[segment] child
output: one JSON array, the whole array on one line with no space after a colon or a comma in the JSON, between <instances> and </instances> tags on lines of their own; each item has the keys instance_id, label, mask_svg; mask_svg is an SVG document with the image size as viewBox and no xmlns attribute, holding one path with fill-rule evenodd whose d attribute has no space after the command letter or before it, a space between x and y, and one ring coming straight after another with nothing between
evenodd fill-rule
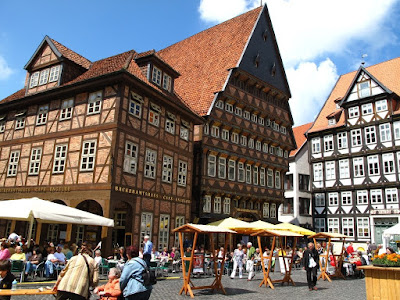
<instances>
[{"instance_id":1,"label":"child","mask_svg":"<svg viewBox=\"0 0 400 300\"><path fill-rule=\"evenodd\" d=\"M11 270L11 264L10 260L0 260L0 289L11 289L12 285L13 280L14 282L15 276L10 272ZM0 300L10 300L11 296L0 296Z\"/></svg>"},{"instance_id":2,"label":"child","mask_svg":"<svg viewBox=\"0 0 400 300\"><path fill-rule=\"evenodd\" d=\"M120 270L116 268L111 268L108 275L109 281L104 285L96 287L93 292L97 294L102 298L106 298L109 300L117 300L120 295L121 295L121 291L119 281L121 274Z\"/></svg>"}]
</instances>

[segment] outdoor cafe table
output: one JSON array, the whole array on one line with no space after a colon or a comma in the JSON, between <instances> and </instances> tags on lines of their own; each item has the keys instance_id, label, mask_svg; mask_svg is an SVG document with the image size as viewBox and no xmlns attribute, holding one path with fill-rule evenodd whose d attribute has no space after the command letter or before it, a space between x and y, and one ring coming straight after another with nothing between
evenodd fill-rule
<instances>
[{"instance_id":1,"label":"outdoor cafe table","mask_svg":"<svg viewBox=\"0 0 400 300\"><path fill-rule=\"evenodd\" d=\"M264 256L263 252L261 256L261 261L263 273L263 279L259 286L261 287L264 283L266 287L270 286L272 290L274 287L273 283L280 283L283 285L285 282L290 283L295 286L295 284L291 277L291 273L293 262L293 258L297 242L297 238L304 236L294 232L282 230L260 230L250 235L257 236L258 244L259 249L263 249L261 241L261 237L271 237L273 238L269 256ZM275 248L277 236L279 239L280 245L283 246L283 237L294 237L294 242L292 246L292 256L286 256L284 252L285 252L283 247L280 252L280 256L282 257L285 270L285 274L283 279L277 280L272 281L269 275L270 273L273 254ZM265 263L265 259L269 260L268 261L268 265L266 269Z\"/></svg>"},{"instance_id":2,"label":"outdoor cafe table","mask_svg":"<svg viewBox=\"0 0 400 300\"><path fill-rule=\"evenodd\" d=\"M53 289L45 289L42 291L41 291L37 288L35 289L18 289L14 290L8 289L1 289L0 292L0 296L8 296L27 295L53 295L57 293L56 291L53 291Z\"/></svg>"},{"instance_id":3,"label":"outdoor cafe table","mask_svg":"<svg viewBox=\"0 0 400 300\"><path fill-rule=\"evenodd\" d=\"M225 295L226 293L221 282L224 266L224 259L221 263L220 269L218 269L218 258L215 254L214 239L214 234L225 234L225 245L224 249L227 249L228 239L229 241L229 235L236 232L231 230L222 228L217 226L205 225L191 224L189 223L174 229L173 232L179 233L180 250L182 254L182 262L183 285L179 293L181 295L184 291L186 296L188 292L191 298L194 298L193 290L200 289L204 289L221 290ZM198 237L199 234L205 234L209 235L212 255L210 258L214 263L214 271L215 277L213 283L209 286L194 286L193 282L189 279L193 268L193 261L195 257L195 250ZM189 257L184 257L185 250L183 246L184 234L194 234L191 253ZM185 262L189 262L190 263L187 271Z\"/></svg>"},{"instance_id":4,"label":"outdoor cafe table","mask_svg":"<svg viewBox=\"0 0 400 300\"><path fill-rule=\"evenodd\" d=\"M331 283L331 277L341 277L345 280L345 277L341 271L344 260L343 256L345 240L348 236L338 233L321 232L319 233L313 234L307 237L310 239L312 238L314 241L314 245L316 245L316 239L328 239L328 244L325 255L321 257L325 257L325 263L323 266L321 260L319 261L320 267L321 272L318 278L318 280L322 278L323 280L327 279ZM334 254L331 248L331 239L339 239L342 243L341 250L340 254ZM335 262L334 270L334 274L330 275L327 272L329 254L330 250Z\"/></svg>"}]
</instances>

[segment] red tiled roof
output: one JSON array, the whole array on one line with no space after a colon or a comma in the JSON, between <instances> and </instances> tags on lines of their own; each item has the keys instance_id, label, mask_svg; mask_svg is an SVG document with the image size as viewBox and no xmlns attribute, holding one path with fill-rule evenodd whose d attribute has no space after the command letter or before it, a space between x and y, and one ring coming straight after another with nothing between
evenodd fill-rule
<instances>
[{"instance_id":1,"label":"red tiled roof","mask_svg":"<svg viewBox=\"0 0 400 300\"><path fill-rule=\"evenodd\" d=\"M333 128L343 126L345 122L344 114L341 115L336 125L329 125L326 116L339 111L342 108L336 108L335 100L345 95L354 79L358 71L354 71L343 75L339 78L337 82L316 119L313 125L308 132L309 133L321 131L329 128ZM398 57L366 68L366 70L387 88L398 95L400 95L400 57ZM400 108L396 109L395 114L400 113Z\"/></svg>"},{"instance_id":2,"label":"red tiled roof","mask_svg":"<svg viewBox=\"0 0 400 300\"><path fill-rule=\"evenodd\" d=\"M307 140L305 134L310 127L312 126L313 122L311 122L306 124L295 127L292 128L295 139L297 146L297 148L291 151L289 155L291 157L295 156L299 150L300 150L306 141Z\"/></svg>"},{"instance_id":3,"label":"red tiled roof","mask_svg":"<svg viewBox=\"0 0 400 300\"><path fill-rule=\"evenodd\" d=\"M25 88L22 89L14 93L0 101L0 103L9 102L22 98L25 96Z\"/></svg>"},{"instance_id":4,"label":"red tiled roof","mask_svg":"<svg viewBox=\"0 0 400 300\"><path fill-rule=\"evenodd\" d=\"M175 90L190 106L195 112L202 116L206 115L211 105L214 98L214 94L222 90L229 73L229 69L236 67L243 52L260 13L262 6L194 35L184 40L157 52L161 57L177 71L182 75L175 82Z\"/></svg>"},{"instance_id":5,"label":"red tiled roof","mask_svg":"<svg viewBox=\"0 0 400 300\"><path fill-rule=\"evenodd\" d=\"M50 38L54 45L61 54L66 58L87 69L89 69L91 64L91 61L71 50L60 43Z\"/></svg>"}]
</instances>

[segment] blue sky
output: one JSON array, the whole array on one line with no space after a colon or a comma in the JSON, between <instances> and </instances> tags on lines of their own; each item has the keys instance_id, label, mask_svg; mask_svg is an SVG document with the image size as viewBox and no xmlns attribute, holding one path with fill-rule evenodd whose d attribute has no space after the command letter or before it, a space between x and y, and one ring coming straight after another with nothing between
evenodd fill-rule
<instances>
[{"instance_id":1,"label":"blue sky","mask_svg":"<svg viewBox=\"0 0 400 300\"><path fill-rule=\"evenodd\" d=\"M244 12L260 4L260 0L176 0L160 1L121 0L107 1L103 0L35 1L19 0L21 1L0 1L0 100L23 87L26 73L23 67L30 58L46 34L92 61L111 56L132 49L140 52L152 49L159 50L214 25ZM400 10L400 0L338 0L334 1L322 0L268 0L267 3L290 85L292 96L290 103L296 126L313 121L335 83L339 75L355 70L359 67L362 53L368 55L365 59L367 66L400 56L400 30L398 18Z\"/></svg>"}]
</instances>

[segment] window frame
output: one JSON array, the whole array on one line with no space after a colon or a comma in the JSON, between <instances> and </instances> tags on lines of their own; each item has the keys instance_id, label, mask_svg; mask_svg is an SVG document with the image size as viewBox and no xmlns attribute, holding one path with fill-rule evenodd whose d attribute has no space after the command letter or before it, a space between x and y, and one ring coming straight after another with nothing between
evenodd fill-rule
<instances>
[{"instance_id":1,"label":"window frame","mask_svg":"<svg viewBox=\"0 0 400 300\"><path fill-rule=\"evenodd\" d=\"M211 154L208 155L207 164L207 175L210 177L216 177L216 162L217 164L216 156Z\"/></svg>"},{"instance_id":2,"label":"window frame","mask_svg":"<svg viewBox=\"0 0 400 300\"><path fill-rule=\"evenodd\" d=\"M160 69L153 65L152 70L152 82L159 86L161 86L162 77L162 73L161 69Z\"/></svg>"},{"instance_id":3,"label":"window frame","mask_svg":"<svg viewBox=\"0 0 400 300\"><path fill-rule=\"evenodd\" d=\"M145 154L145 158L144 165L145 163L144 172L144 177L151 179L155 179L156 178L157 160L157 151L149 148L146 148Z\"/></svg>"},{"instance_id":4,"label":"window frame","mask_svg":"<svg viewBox=\"0 0 400 300\"><path fill-rule=\"evenodd\" d=\"M29 164L28 175L39 175L41 163L42 153L42 148L40 147L36 147L31 149L30 161Z\"/></svg>"},{"instance_id":5,"label":"window frame","mask_svg":"<svg viewBox=\"0 0 400 300\"><path fill-rule=\"evenodd\" d=\"M369 126L364 128L365 138L365 143L368 144L375 144L377 142L376 135L376 130L375 126Z\"/></svg>"},{"instance_id":6,"label":"window frame","mask_svg":"<svg viewBox=\"0 0 400 300\"><path fill-rule=\"evenodd\" d=\"M379 100L375 102L375 106L377 114L379 112L380 112L389 110L388 109L388 103L386 99L382 99L384 100Z\"/></svg>"},{"instance_id":7,"label":"window frame","mask_svg":"<svg viewBox=\"0 0 400 300\"><path fill-rule=\"evenodd\" d=\"M36 118L36 126L45 125L47 122L49 109L49 105L47 104L45 105L43 105L39 106L38 111Z\"/></svg>"},{"instance_id":8,"label":"window frame","mask_svg":"<svg viewBox=\"0 0 400 300\"><path fill-rule=\"evenodd\" d=\"M178 186L186 187L187 183L188 165L188 164L186 161L180 160L178 162Z\"/></svg>"},{"instance_id":9,"label":"window frame","mask_svg":"<svg viewBox=\"0 0 400 300\"><path fill-rule=\"evenodd\" d=\"M324 138L324 152L334 151L332 150L334 150L333 135L334 134L329 134L331 135L325 135Z\"/></svg>"},{"instance_id":10,"label":"window frame","mask_svg":"<svg viewBox=\"0 0 400 300\"><path fill-rule=\"evenodd\" d=\"M89 172L94 171L96 164L97 143L97 140L84 140L82 144L81 158L80 165L80 172Z\"/></svg>"},{"instance_id":11,"label":"window frame","mask_svg":"<svg viewBox=\"0 0 400 300\"><path fill-rule=\"evenodd\" d=\"M21 152L20 150L12 150L10 152L7 170L7 177L16 177L18 172L19 160L20 160Z\"/></svg>"},{"instance_id":12,"label":"window frame","mask_svg":"<svg viewBox=\"0 0 400 300\"><path fill-rule=\"evenodd\" d=\"M137 144L127 140L125 142L124 156L124 160L123 171L124 172L135 175L137 172L138 149L139 148Z\"/></svg>"},{"instance_id":13,"label":"window frame","mask_svg":"<svg viewBox=\"0 0 400 300\"><path fill-rule=\"evenodd\" d=\"M167 183L172 183L173 173L173 169L174 165L173 161L173 157L169 155L165 154L163 156L162 175L162 179L161 177L162 182Z\"/></svg>"},{"instance_id":14,"label":"window frame","mask_svg":"<svg viewBox=\"0 0 400 300\"><path fill-rule=\"evenodd\" d=\"M362 133L360 128L356 129L354 129L350 131L351 135L351 143L352 147L357 147L362 145ZM357 141L357 144L353 143L356 141Z\"/></svg>"},{"instance_id":15,"label":"window frame","mask_svg":"<svg viewBox=\"0 0 400 300\"><path fill-rule=\"evenodd\" d=\"M380 138L381 142L388 142L392 141L391 130L391 128L390 123L384 123L379 125Z\"/></svg>"},{"instance_id":16,"label":"window frame","mask_svg":"<svg viewBox=\"0 0 400 300\"><path fill-rule=\"evenodd\" d=\"M59 120L62 121L71 119L73 114L74 104L74 98L70 98L68 99L64 99L61 104L61 110Z\"/></svg>"},{"instance_id":17,"label":"window frame","mask_svg":"<svg viewBox=\"0 0 400 300\"><path fill-rule=\"evenodd\" d=\"M68 144L59 144L55 146L52 172L54 174L60 174L64 173L66 165L66 163L68 155Z\"/></svg>"},{"instance_id":18,"label":"window frame","mask_svg":"<svg viewBox=\"0 0 400 300\"><path fill-rule=\"evenodd\" d=\"M339 132L337 135L338 150L339 149L347 149L348 147L348 143L347 132Z\"/></svg>"}]
</instances>

